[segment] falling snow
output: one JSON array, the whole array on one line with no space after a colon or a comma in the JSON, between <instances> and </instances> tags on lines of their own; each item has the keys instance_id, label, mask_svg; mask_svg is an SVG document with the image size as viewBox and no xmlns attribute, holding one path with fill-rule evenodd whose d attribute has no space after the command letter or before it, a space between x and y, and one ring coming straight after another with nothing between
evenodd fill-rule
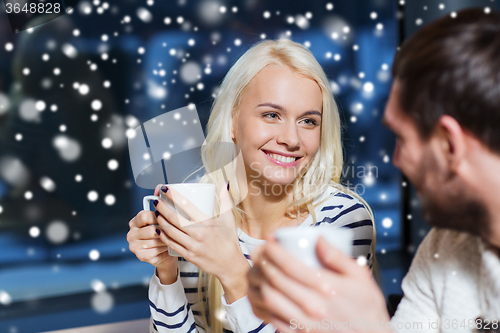
<instances>
[{"instance_id":1,"label":"falling snow","mask_svg":"<svg viewBox=\"0 0 500 333\"><path fill-rule=\"evenodd\" d=\"M113 171L117 169L119 165L118 161L117 161L114 159L110 160L109 160L107 165L109 169L109 170L113 170Z\"/></svg>"},{"instance_id":2,"label":"falling snow","mask_svg":"<svg viewBox=\"0 0 500 333\"><path fill-rule=\"evenodd\" d=\"M81 147L79 143L75 140L65 135L57 135L53 140L53 144L58 152L60 157L65 161L70 162L77 160L80 156L81 152Z\"/></svg>"},{"instance_id":3,"label":"falling snow","mask_svg":"<svg viewBox=\"0 0 500 333\"><path fill-rule=\"evenodd\" d=\"M9 305L12 301L12 299L10 295L5 291L4 290L0 290L0 303L3 305Z\"/></svg>"},{"instance_id":4,"label":"falling snow","mask_svg":"<svg viewBox=\"0 0 500 333\"><path fill-rule=\"evenodd\" d=\"M50 196L59 197L71 193L71 200L82 203L81 207L72 203L66 216L41 222L34 219L22 232L33 242L45 241L58 246L76 243L80 246L87 244L87 231L78 228L77 219L90 223L84 204L92 208L95 215L122 207L127 200L122 200L122 191L135 191L134 179L126 179L130 166L127 143L142 132L134 130L148 120L166 111L176 103L199 103L217 95L221 79L237 58L257 39L284 37L298 41L312 52L328 72L329 88L337 101L339 97L346 108L342 122L354 130L349 138L356 146L371 151L373 142L378 140L366 124L368 119L378 122L383 108L378 101L381 94L386 94L391 78L389 57L378 57L372 69L361 66L351 71L351 60L366 57L367 48L360 38L364 32L355 21L344 18L339 7L330 2L321 4L320 10L312 5L300 12L263 5L252 7L253 1L235 6L216 0L206 0L195 6L189 1L179 0L172 2L184 11L161 11L162 1L145 0L127 9L125 4L104 2L100 0L81 0L71 13L95 23L95 31L75 22L67 27L67 39L48 38L32 56L39 64L19 63L15 75L42 88L41 94L30 94L22 90L23 85L7 87L0 94L0 116L14 114L22 124L8 136L20 149L38 149L32 142L38 139L26 128L40 128L48 136L51 162L49 168L32 170L32 166L15 156L0 155L0 177L8 185L19 189L19 197L26 206L26 216L36 216L41 213L28 205L38 204ZM105 314L113 309L115 301L108 289L124 285L94 277L86 283L91 292L89 301L94 312ZM377 6L364 11L362 15L370 38L391 35L386 12ZM377 189L382 180L370 172L358 182L373 192L373 196L385 205L393 203L392 192ZM107 256L97 246L85 248L84 260L96 265ZM171 147L149 155L142 152L138 157L148 162L159 157L168 162L177 152ZM24 46L17 40L5 37L4 54L6 58L15 57ZM377 151L371 162L382 168L391 168L389 151ZM381 224L383 235L390 235L398 221L382 215L376 222ZM51 269L54 274L64 271L65 252L57 250L53 254L59 261ZM195 123L178 113L172 116L180 128ZM132 62L122 61L115 48L127 45L126 53L132 57ZM8 289L0 291L0 304L7 305L13 301ZM35 258L39 254L37 246L23 247L23 255ZM255 27L244 25L242 18L253 11ZM69 101L54 99L55 90L68 95ZM99 187L99 179L113 179L113 186ZM322 29L325 41L313 37L316 28ZM12 96L7 88L19 89L19 98ZM141 36L141 31L158 32L157 36ZM38 27L22 33L36 37ZM184 147L195 147L195 140L185 140ZM231 32L227 28L232 21L240 23ZM174 31L182 32L176 38L164 37ZM358 257L358 264L367 265L366 257ZM418 26L428 23L419 18L413 22ZM431 5L444 11L445 4ZM109 26L99 24L100 20L109 20ZM0 206L0 213L8 211L8 206ZM126 81L114 73L127 74ZM70 192L63 192L68 183L72 187ZM492 9L485 7L485 13L490 13ZM358 158L355 163L366 163ZM150 277L142 280L147 285Z\"/></svg>"},{"instance_id":5,"label":"falling snow","mask_svg":"<svg viewBox=\"0 0 500 333\"><path fill-rule=\"evenodd\" d=\"M94 249L89 252L89 258L93 261L95 261L99 259L100 257L100 252L98 250Z\"/></svg>"},{"instance_id":6,"label":"falling snow","mask_svg":"<svg viewBox=\"0 0 500 333\"><path fill-rule=\"evenodd\" d=\"M96 111L99 111L102 107L102 102L99 100L93 100L91 103L91 108Z\"/></svg>"},{"instance_id":7,"label":"falling snow","mask_svg":"<svg viewBox=\"0 0 500 333\"><path fill-rule=\"evenodd\" d=\"M360 266L365 266L367 263L367 258L364 256L361 256L357 257L357 264Z\"/></svg>"},{"instance_id":8,"label":"falling snow","mask_svg":"<svg viewBox=\"0 0 500 333\"><path fill-rule=\"evenodd\" d=\"M106 205L110 206L115 204L116 200L115 196L110 194L106 195L106 196L104 200L106 204Z\"/></svg>"},{"instance_id":9,"label":"falling snow","mask_svg":"<svg viewBox=\"0 0 500 333\"><path fill-rule=\"evenodd\" d=\"M78 85L78 88L77 88L80 94L85 95L87 95L88 94L90 89L88 85L84 84Z\"/></svg>"},{"instance_id":10,"label":"falling snow","mask_svg":"<svg viewBox=\"0 0 500 333\"><path fill-rule=\"evenodd\" d=\"M63 45L62 46L62 52L68 57L72 59L76 58L78 56L78 52L76 48L72 45L68 43L67 43Z\"/></svg>"},{"instance_id":11,"label":"falling snow","mask_svg":"<svg viewBox=\"0 0 500 333\"><path fill-rule=\"evenodd\" d=\"M382 226L385 228L391 228L393 224L393 223L392 219L388 218L384 218L382 221Z\"/></svg>"},{"instance_id":12,"label":"falling snow","mask_svg":"<svg viewBox=\"0 0 500 333\"><path fill-rule=\"evenodd\" d=\"M92 295L91 301L91 305L93 309L97 312L101 314L104 314L110 311L113 307L114 303L114 299L110 293L105 291L101 291L103 292L98 292Z\"/></svg>"},{"instance_id":13,"label":"falling snow","mask_svg":"<svg viewBox=\"0 0 500 333\"><path fill-rule=\"evenodd\" d=\"M53 192L56 188L56 185L53 180L48 177L45 176L40 179L40 184L42 188L49 192Z\"/></svg>"},{"instance_id":14,"label":"falling snow","mask_svg":"<svg viewBox=\"0 0 500 333\"><path fill-rule=\"evenodd\" d=\"M41 232L40 229L36 226L34 226L29 229L29 233L31 237L35 238L39 236Z\"/></svg>"},{"instance_id":15,"label":"falling snow","mask_svg":"<svg viewBox=\"0 0 500 333\"><path fill-rule=\"evenodd\" d=\"M98 199L98 193L95 191L90 191L89 193L88 191L87 197L89 201L94 202Z\"/></svg>"},{"instance_id":16,"label":"falling snow","mask_svg":"<svg viewBox=\"0 0 500 333\"><path fill-rule=\"evenodd\" d=\"M52 221L47 227L45 233L47 238L51 243L55 244L59 244L63 243L68 239L70 231L68 226L65 222L61 221Z\"/></svg>"}]
</instances>

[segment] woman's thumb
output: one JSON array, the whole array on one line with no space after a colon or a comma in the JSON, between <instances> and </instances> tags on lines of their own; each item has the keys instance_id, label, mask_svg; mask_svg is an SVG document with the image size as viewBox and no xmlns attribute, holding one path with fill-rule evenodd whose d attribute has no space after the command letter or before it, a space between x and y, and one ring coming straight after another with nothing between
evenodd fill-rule
<instances>
[{"instance_id":1,"label":"woman's thumb","mask_svg":"<svg viewBox=\"0 0 500 333\"><path fill-rule=\"evenodd\" d=\"M162 185L163 184L158 184L155 189L154 191L154 195L159 196L160 194L160 188Z\"/></svg>"}]
</instances>

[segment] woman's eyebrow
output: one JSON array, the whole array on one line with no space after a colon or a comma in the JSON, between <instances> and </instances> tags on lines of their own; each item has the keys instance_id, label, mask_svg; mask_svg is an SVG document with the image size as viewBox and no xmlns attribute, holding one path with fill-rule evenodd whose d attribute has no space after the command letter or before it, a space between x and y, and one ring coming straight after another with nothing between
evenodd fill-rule
<instances>
[{"instance_id":1,"label":"woman's eyebrow","mask_svg":"<svg viewBox=\"0 0 500 333\"><path fill-rule=\"evenodd\" d=\"M286 113L288 111L282 106L277 104L271 103L262 103L257 106L257 107L266 106L274 108ZM321 118L322 114L318 111L314 110L310 110L303 113L302 116L307 115L319 115Z\"/></svg>"}]
</instances>

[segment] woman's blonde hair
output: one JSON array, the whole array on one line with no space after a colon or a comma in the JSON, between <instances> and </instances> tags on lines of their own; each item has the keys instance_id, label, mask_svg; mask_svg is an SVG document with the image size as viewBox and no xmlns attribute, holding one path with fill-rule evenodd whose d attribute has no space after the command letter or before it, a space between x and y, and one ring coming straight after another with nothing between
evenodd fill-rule
<instances>
[{"instance_id":1,"label":"woman's blonde hair","mask_svg":"<svg viewBox=\"0 0 500 333\"><path fill-rule=\"evenodd\" d=\"M229 161L235 160L239 153L235 145L225 145L216 143L232 143L232 118L238 116L239 106L248 84L265 66L273 64L280 66L287 66L298 74L313 80L320 86L323 99L322 123L319 149L307 167L303 168L293 183L293 200L287 207L287 217L298 218L293 212L310 211L315 225L317 221L314 208L329 198L313 205L314 198L324 193L329 185L358 198L368 210L373 226L373 236L371 250L373 269L375 269L375 247L376 235L373 214L368 204L355 193L345 188L340 184L343 164L343 154L341 138L341 122L337 106L329 87L329 82L322 68L308 48L298 43L287 39L277 40L264 40L257 43L244 53L229 70L222 82L214 101L206 129L206 138L202 151L203 166L206 174L201 178L200 183L214 183L219 190L226 182L222 172L215 172L224 168L225 176L230 182L230 195L233 202L232 210L239 228L245 211L233 203L240 203L242 186L247 184L238 184L236 167L232 165L221 165ZM199 269L198 297L201 304L209 304L202 313L207 329L212 333L222 333L222 307L221 300L223 290L218 278ZM218 196L215 200L214 215L219 213ZM208 285L207 293L202 292L202 286Z\"/></svg>"}]
</instances>

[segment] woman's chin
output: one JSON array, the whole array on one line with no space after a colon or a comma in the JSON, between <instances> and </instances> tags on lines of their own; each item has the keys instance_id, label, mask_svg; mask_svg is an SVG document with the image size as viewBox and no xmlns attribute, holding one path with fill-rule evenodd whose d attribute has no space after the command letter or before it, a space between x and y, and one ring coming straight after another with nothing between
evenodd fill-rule
<instances>
[{"instance_id":1,"label":"woman's chin","mask_svg":"<svg viewBox=\"0 0 500 333\"><path fill-rule=\"evenodd\" d=\"M294 179L292 178L269 178L265 180L264 184L268 186L292 186Z\"/></svg>"}]
</instances>

